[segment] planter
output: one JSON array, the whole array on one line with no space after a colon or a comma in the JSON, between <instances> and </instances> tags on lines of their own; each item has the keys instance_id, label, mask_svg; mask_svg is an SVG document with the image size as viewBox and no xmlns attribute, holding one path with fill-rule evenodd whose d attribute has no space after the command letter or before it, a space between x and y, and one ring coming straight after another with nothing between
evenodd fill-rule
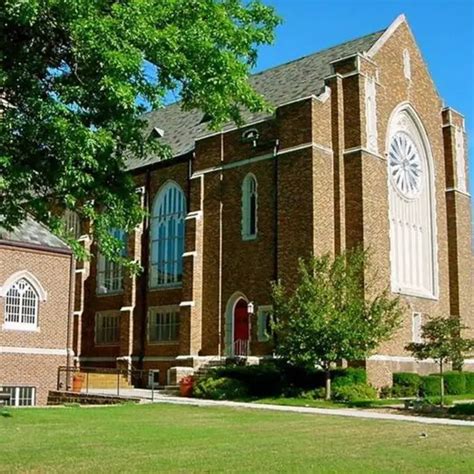
<instances>
[{"instance_id":1,"label":"planter","mask_svg":"<svg viewBox=\"0 0 474 474\"><path fill-rule=\"evenodd\" d=\"M180 395L183 397L191 397L192 395L194 382L194 378L191 376L186 376L181 379L180 384Z\"/></svg>"},{"instance_id":2,"label":"planter","mask_svg":"<svg viewBox=\"0 0 474 474\"><path fill-rule=\"evenodd\" d=\"M72 391L75 392L81 392L84 379L85 378L83 374L74 374L72 380Z\"/></svg>"}]
</instances>

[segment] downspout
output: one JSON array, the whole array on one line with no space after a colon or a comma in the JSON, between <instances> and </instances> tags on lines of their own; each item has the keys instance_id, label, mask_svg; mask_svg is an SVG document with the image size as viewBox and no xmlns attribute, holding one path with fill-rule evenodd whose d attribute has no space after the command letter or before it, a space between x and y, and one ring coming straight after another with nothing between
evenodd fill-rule
<instances>
[{"instance_id":1,"label":"downspout","mask_svg":"<svg viewBox=\"0 0 474 474\"><path fill-rule=\"evenodd\" d=\"M219 233L218 272L218 354L219 358L222 357L222 320L223 316L222 307L222 273L223 251L223 218L222 220L223 212L222 191L223 173L221 169L219 177L220 181L219 217ZM224 162L224 136L221 132L220 160L221 164Z\"/></svg>"},{"instance_id":2,"label":"downspout","mask_svg":"<svg viewBox=\"0 0 474 474\"><path fill-rule=\"evenodd\" d=\"M278 228L279 230L278 221L279 199L279 192L278 188L279 184L279 163L278 159L279 139L275 139L275 144L273 148L273 158L274 164L273 168L274 174L274 236L274 260L273 265L274 281L277 282L278 280L278 274L279 270L278 265L278 245L279 241L278 236Z\"/></svg>"},{"instance_id":3,"label":"downspout","mask_svg":"<svg viewBox=\"0 0 474 474\"><path fill-rule=\"evenodd\" d=\"M140 346L139 365L142 371L144 367L144 357L146 337L147 317L147 307L149 264L149 217L147 215L143 225L142 244L143 264L142 286L141 284L142 296L142 323L140 338ZM149 210L150 182L150 171L148 168L146 172L145 183L144 208Z\"/></svg>"},{"instance_id":4,"label":"downspout","mask_svg":"<svg viewBox=\"0 0 474 474\"><path fill-rule=\"evenodd\" d=\"M74 305L75 283L75 261L74 254L71 254L70 259L70 283L68 301L68 313L67 324L66 347L66 390L69 390L69 370L71 363L71 339ZM82 336L78 333L77 337L79 338Z\"/></svg>"}]
</instances>

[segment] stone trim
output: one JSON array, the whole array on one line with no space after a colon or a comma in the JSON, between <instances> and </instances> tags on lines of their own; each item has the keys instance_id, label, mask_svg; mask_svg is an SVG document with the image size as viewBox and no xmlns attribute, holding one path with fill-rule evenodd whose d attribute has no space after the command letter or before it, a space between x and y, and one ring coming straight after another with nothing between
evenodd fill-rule
<instances>
[{"instance_id":1,"label":"stone trim","mask_svg":"<svg viewBox=\"0 0 474 474\"><path fill-rule=\"evenodd\" d=\"M0 346L0 353L11 354L19 354L40 355L67 356L68 354L74 356L74 352L70 349L71 350L63 349L46 348L28 347L20 347L4 346Z\"/></svg>"}]
</instances>

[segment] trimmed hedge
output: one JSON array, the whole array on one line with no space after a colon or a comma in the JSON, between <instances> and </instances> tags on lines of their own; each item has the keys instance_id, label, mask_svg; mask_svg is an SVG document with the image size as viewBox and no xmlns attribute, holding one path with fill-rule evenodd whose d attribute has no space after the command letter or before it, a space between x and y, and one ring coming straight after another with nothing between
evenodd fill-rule
<instances>
[{"instance_id":1,"label":"trimmed hedge","mask_svg":"<svg viewBox=\"0 0 474 474\"><path fill-rule=\"evenodd\" d=\"M244 366L228 366L216 368L213 372L216 377L224 377L239 381L245 386L249 395L254 396L267 396L278 395L282 390L282 376L279 369L273 364L267 364Z\"/></svg>"},{"instance_id":2,"label":"trimmed hedge","mask_svg":"<svg viewBox=\"0 0 474 474\"><path fill-rule=\"evenodd\" d=\"M458 395L466 393L466 375L464 372L460 372L452 371L453 372L448 372L444 374L444 386L446 394L454 395Z\"/></svg>"},{"instance_id":3,"label":"trimmed hedge","mask_svg":"<svg viewBox=\"0 0 474 474\"><path fill-rule=\"evenodd\" d=\"M459 403L449 408L448 412L451 414L462 415L467 415L474 416L474 403Z\"/></svg>"},{"instance_id":4,"label":"trimmed hedge","mask_svg":"<svg viewBox=\"0 0 474 474\"><path fill-rule=\"evenodd\" d=\"M283 393L293 396L298 396L303 392L325 387L325 373L320 370L291 365L281 361L273 363L264 363L259 365L243 366L228 366L216 368L211 375L218 377L225 377L241 381L247 388L249 395L258 397L279 395ZM345 369L336 369L331 372L333 387L366 383L367 378L365 369L359 368L349 368Z\"/></svg>"},{"instance_id":5,"label":"trimmed hedge","mask_svg":"<svg viewBox=\"0 0 474 474\"><path fill-rule=\"evenodd\" d=\"M465 376L466 384L466 393L470 394L474 394L474 372L464 372Z\"/></svg>"},{"instance_id":6,"label":"trimmed hedge","mask_svg":"<svg viewBox=\"0 0 474 474\"><path fill-rule=\"evenodd\" d=\"M345 369L338 369L332 372L333 387L339 387L353 385L363 385L367 383L367 375L365 369L359 368L349 368Z\"/></svg>"},{"instance_id":7,"label":"trimmed hedge","mask_svg":"<svg viewBox=\"0 0 474 474\"><path fill-rule=\"evenodd\" d=\"M392 396L397 397L405 397L418 396L422 383L422 379L418 373L399 372L393 374L393 381Z\"/></svg>"},{"instance_id":8,"label":"trimmed hedge","mask_svg":"<svg viewBox=\"0 0 474 474\"><path fill-rule=\"evenodd\" d=\"M422 382L421 383L421 390L423 397L441 396L440 389L440 377L437 375L429 375L421 377Z\"/></svg>"},{"instance_id":9,"label":"trimmed hedge","mask_svg":"<svg viewBox=\"0 0 474 474\"><path fill-rule=\"evenodd\" d=\"M333 399L335 400L347 402L355 402L363 400L371 400L377 398L377 390L373 387L369 385L362 383L357 383L359 384L344 385L336 387L333 391Z\"/></svg>"},{"instance_id":10,"label":"trimmed hedge","mask_svg":"<svg viewBox=\"0 0 474 474\"><path fill-rule=\"evenodd\" d=\"M246 388L243 383L237 380L224 377L215 378L211 377L207 377L198 381L196 385L193 388L193 397L200 398L218 400L225 400L240 399L246 397L248 394Z\"/></svg>"}]
</instances>

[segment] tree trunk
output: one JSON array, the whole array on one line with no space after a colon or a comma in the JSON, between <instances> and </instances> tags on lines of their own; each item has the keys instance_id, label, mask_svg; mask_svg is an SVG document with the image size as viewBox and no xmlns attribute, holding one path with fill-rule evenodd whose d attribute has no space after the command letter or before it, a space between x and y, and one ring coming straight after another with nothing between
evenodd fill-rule
<instances>
[{"instance_id":1,"label":"tree trunk","mask_svg":"<svg viewBox=\"0 0 474 474\"><path fill-rule=\"evenodd\" d=\"M440 361L440 406L443 407L444 405L444 380L443 367L443 363L444 362Z\"/></svg>"},{"instance_id":2,"label":"tree trunk","mask_svg":"<svg viewBox=\"0 0 474 474\"><path fill-rule=\"evenodd\" d=\"M325 392L325 399L327 400L331 400L331 378L330 369L327 369L325 375L326 375Z\"/></svg>"}]
</instances>

